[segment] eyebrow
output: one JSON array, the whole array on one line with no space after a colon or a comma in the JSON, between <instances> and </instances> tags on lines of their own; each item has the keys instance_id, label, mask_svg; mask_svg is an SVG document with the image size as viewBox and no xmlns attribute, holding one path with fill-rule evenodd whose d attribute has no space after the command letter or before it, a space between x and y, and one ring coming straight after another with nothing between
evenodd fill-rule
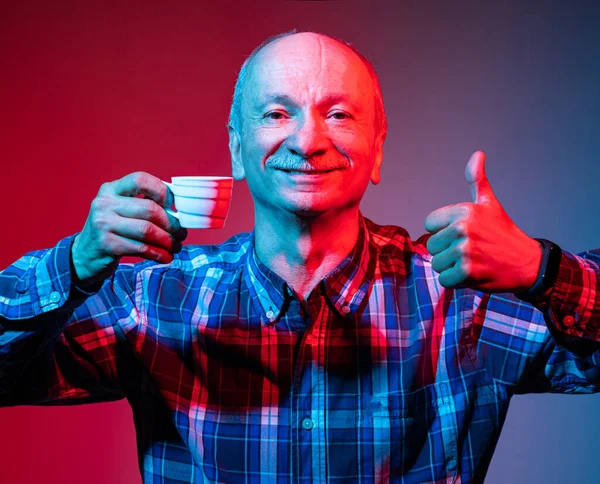
<instances>
[{"instance_id":1,"label":"eyebrow","mask_svg":"<svg viewBox=\"0 0 600 484\"><path fill-rule=\"evenodd\" d=\"M258 101L260 105L263 105L271 103L288 104L295 104L289 96L284 94L271 93L266 95L259 98Z\"/></svg>"},{"instance_id":2,"label":"eyebrow","mask_svg":"<svg viewBox=\"0 0 600 484\"><path fill-rule=\"evenodd\" d=\"M275 93L269 93L269 94L259 97L258 102L258 106L263 107L263 106L271 103L275 103L287 105L297 105L297 103L289 96L285 94ZM334 94L329 94L320 100L320 105L332 105L340 102L349 104L353 109L360 110L360 106L349 99L346 95L339 93L332 93Z\"/></svg>"}]
</instances>

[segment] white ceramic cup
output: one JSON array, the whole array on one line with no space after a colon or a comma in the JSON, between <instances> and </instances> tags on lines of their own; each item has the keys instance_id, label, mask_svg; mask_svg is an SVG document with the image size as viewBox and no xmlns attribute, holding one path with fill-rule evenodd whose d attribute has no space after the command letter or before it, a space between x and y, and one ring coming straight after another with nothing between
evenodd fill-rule
<instances>
[{"instance_id":1,"label":"white ceramic cup","mask_svg":"<svg viewBox=\"0 0 600 484\"><path fill-rule=\"evenodd\" d=\"M233 182L233 177L203 176L179 176L171 178L171 182L163 181L173 193L177 212L167 207L167 212L178 219L182 227L191 228L222 228L228 214L232 192Z\"/></svg>"}]
</instances>

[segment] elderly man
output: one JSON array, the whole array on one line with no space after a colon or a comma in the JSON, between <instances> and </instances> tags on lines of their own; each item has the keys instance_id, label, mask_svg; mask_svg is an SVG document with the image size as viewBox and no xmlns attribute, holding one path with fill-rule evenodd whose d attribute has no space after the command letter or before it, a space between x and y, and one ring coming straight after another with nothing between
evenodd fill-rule
<instances>
[{"instance_id":1,"label":"elderly man","mask_svg":"<svg viewBox=\"0 0 600 484\"><path fill-rule=\"evenodd\" d=\"M529 238L507 217L486 179L483 152L473 154L465 170L474 201L436 209L424 222L429 233L414 242L400 226L380 226L362 216L358 206L369 182L379 183L386 123L378 80L370 63L351 46L321 34L304 32L281 35L262 44L244 64L237 81L228 129L234 178L247 181L255 203L255 229L215 246L180 246L186 233L165 210L173 200L165 185L148 173L136 173L102 186L82 232L59 242L54 248L30 253L0 273L0 401L1 405L95 402L127 398L133 409L143 482L195 483L206 482L482 482L513 395L528 392L590 393L600 390L600 252L570 254L548 241ZM118 264L121 256L134 254L151 260L133 265Z\"/></svg>"}]
</instances>

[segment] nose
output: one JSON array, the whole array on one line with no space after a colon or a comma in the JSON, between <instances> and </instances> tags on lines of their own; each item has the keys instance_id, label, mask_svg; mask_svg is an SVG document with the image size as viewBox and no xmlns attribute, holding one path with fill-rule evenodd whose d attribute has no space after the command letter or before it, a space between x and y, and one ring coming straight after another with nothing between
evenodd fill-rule
<instances>
[{"instance_id":1,"label":"nose","mask_svg":"<svg viewBox=\"0 0 600 484\"><path fill-rule=\"evenodd\" d=\"M292 153L306 159L324 154L329 146L330 142L326 132L326 125L317 113L306 113L299 121L298 127L286 141L286 147Z\"/></svg>"}]
</instances>

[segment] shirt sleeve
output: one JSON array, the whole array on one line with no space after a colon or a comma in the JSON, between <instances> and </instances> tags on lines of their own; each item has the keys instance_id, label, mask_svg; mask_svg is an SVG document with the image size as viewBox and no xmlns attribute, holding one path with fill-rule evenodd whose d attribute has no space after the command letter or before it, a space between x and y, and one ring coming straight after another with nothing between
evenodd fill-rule
<instances>
[{"instance_id":1,"label":"shirt sleeve","mask_svg":"<svg viewBox=\"0 0 600 484\"><path fill-rule=\"evenodd\" d=\"M0 273L0 406L43 404L47 405L109 401L124 398L123 379L123 363L132 361L124 329L134 327L138 316L134 297L133 266L120 265L116 272L95 292L83 292L71 283L70 249L75 235L62 240L53 248L28 253Z\"/></svg>"},{"instance_id":2,"label":"shirt sleeve","mask_svg":"<svg viewBox=\"0 0 600 484\"><path fill-rule=\"evenodd\" d=\"M600 393L600 249L576 254L563 251L558 277L548 300L541 302L530 302L520 299L512 294L487 294L476 292L473 307L472 335L476 350L476 355L495 384L504 389L509 394L550 392L557 393Z\"/></svg>"},{"instance_id":3,"label":"shirt sleeve","mask_svg":"<svg viewBox=\"0 0 600 484\"><path fill-rule=\"evenodd\" d=\"M547 312L551 322L551 327L556 329L564 335L600 342L600 250L584 252L578 255L563 252L557 280L550 295L550 301L547 306L543 303L538 306L542 311Z\"/></svg>"}]
</instances>

